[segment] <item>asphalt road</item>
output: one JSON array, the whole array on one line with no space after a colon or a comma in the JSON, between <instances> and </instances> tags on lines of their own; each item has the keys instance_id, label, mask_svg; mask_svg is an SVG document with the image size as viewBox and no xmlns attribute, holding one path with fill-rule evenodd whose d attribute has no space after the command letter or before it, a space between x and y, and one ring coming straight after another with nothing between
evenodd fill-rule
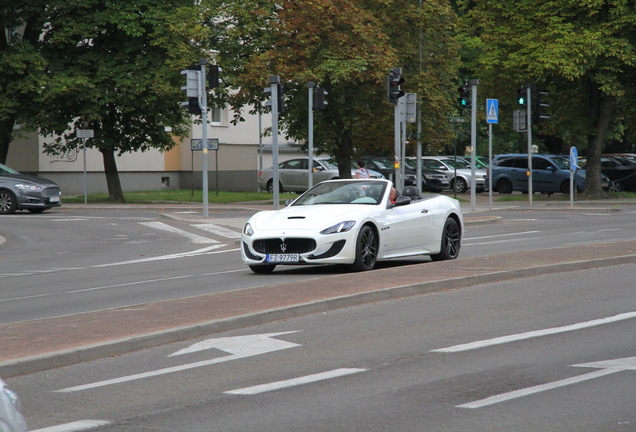
<instances>
[{"instance_id":1,"label":"asphalt road","mask_svg":"<svg viewBox=\"0 0 636 432\"><path fill-rule=\"evenodd\" d=\"M10 379L9 383L22 396L26 417L32 431L57 426L59 431L101 428L105 431L336 431L524 431L595 432L632 431L636 422L634 411L636 308L633 292L633 276L636 264L631 264L486 284L334 310L213 335ZM260 334L254 341L239 337ZM462 346L481 341L480 346ZM610 365L602 362L620 359Z\"/></svg>"}]
</instances>

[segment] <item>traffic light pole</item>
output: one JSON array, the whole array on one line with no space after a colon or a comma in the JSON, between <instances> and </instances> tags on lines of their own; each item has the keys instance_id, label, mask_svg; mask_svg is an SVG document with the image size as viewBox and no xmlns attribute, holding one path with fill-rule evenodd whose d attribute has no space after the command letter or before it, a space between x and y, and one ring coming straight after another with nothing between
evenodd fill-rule
<instances>
[{"instance_id":1,"label":"traffic light pole","mask_svg":"<svg viewBox=\"0 0 636 432\"><path fill-rule=\"evenodd\" d=\"M207 59L203 58L198 62L201 66L201 70L199 74L199 105L201 109L202 123L202 143L203 147L202 151L203 157L202 177L203 199L203 216L207 218L208 216L208 147L207 143L208 135L207 100L206 83L206 69Z\"/></svg>"},{"instance_id":2,"label":"traffic light pole","mask_svg":"<svg viewBox=\"0 0 636 432\"><path fill-rule=\"evenodd\" d=\"M280 82L280 78L277 74L268 78L271 85L271 101L272 123L272 143L273 173L273 209L278 210L280 205L279 190L279 180L278 157L278 85Z\"/></svg>"},{"instance_id":3,"label":"traffic light pole","mask_svg":"<svg viewBox=\"0 0 636 432\"><path fill-rule=\"evenodd\" d=\"M476 128L477 100L477 87L479 84L479 79L471 79L469 83L472 88L471 113L471 189L471 210L475 212L476 206L476 142L476 137L477 133Z\"/></svg>"},{"instance_id":4,"label":"traffic light pole","mask_svg":"<svg viewBox=\"0 0 636 432\"><path fill-rule=\"evenodd\" d=\"M314 129L313 106L313 98L315 83L313 82L307 82L308 94L308 160L308 190L313 186L313 149Z\"/></svg>"},{"instance_id":5,"label":"traffic light pole","mask_svg":"<svg viewBox=\"0 0 636 432\"><path fill-rule=\"evenodd\" d=\"M527 141L528 163L528 188L529 206L532 206L533 202L533 186L532 163L532 96L532 85L530 82L527 86L527 111Z\"/></svg>"}]
</instances>

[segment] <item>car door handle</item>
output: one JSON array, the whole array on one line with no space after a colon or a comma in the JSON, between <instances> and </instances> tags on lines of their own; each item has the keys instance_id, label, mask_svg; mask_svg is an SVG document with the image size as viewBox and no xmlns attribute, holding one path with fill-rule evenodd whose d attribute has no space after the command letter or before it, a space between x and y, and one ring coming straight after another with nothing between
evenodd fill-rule
<instances>
[{"instance_id":1,"label":"car door handle","mask_svg":"<svg viewBox=\"0 0 636 432\"><path fill-rule=\"evenodd\" d=\"M429 210L425 209L423 209L422 208L421 213L425 214L428 213Z\"/></svg>"}]
</instances>

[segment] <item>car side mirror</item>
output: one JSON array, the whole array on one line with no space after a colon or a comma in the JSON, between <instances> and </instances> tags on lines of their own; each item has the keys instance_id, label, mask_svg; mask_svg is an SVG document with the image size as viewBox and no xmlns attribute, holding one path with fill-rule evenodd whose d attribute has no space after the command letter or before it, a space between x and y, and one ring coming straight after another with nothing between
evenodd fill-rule
<instances>
[{"instance_id":1,"label":"car side mirror","mask_svg":"<svg viewBox=\"0 0 636 432\"><path fill-rule=\"evenodd\" d=\"M398 196L395 203L393 206L395 207L399 206L403 206L411 203L411 198L406 196Z\"/></svg>"}]
</instances>

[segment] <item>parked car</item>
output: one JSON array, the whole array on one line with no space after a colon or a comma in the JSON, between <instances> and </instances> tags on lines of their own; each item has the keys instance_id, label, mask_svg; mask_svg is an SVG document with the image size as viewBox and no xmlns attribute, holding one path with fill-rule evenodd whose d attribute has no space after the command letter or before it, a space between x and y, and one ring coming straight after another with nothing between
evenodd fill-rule
<instances>
[{"instance_id":1,"label":"parked car","mask_svg":"<svg viewBox=\"0 0 636 432\"><path fill-rule=\"evenodd\" d=\"M422 167L422 191L439 192L450 187L450 182L448 176L440 172ZM382 157L363 157L362 159L365 163L365 167L382 173L385 178L393 178L395 171L392 159ZM415 186L417 182L417 171L414 162L407 160L405 163L405 186Z\"/></svg>"},{"instance_id":2,"label":"parked car","mask_svg":"<svg viewBox=\"0 0 636 432\"><path fill-rule=\"evenodd\" d=\"M242 230L241 251L243 261L256 273L270 273L279 265L338 264L348 264L353 271L373 270L377 261L417 255L428 255L434 260L446 260L458 258L463 231L463 219L459 201L443 195L428 195L423 198L417 197L417 187L405 186L404 195L397 197L394 204L389 200L393 182L383 179L327 180L318 184L280 210L264 211L257 213L249 219ZM415 194L407 193L406 188L414 188Z\"/></svg>"},{"instance_id":3,"label":"parked car","mask_svg":"<svg viewBox=\"0 0 636 432\"><path fill-rule=\"evenodd\" d=\"M630 191L636 191L636 157L626 154L606 154L601 156L601 172L609 178L609 191L613 192Z\"/></svg>"},{"instance_id":4,"label":"parked car","mask_svg":"<svg viewBox=\"0 0 636 432\"><path fill-rule=\"evenodd\" d=\"M309 162L308 157L301 157L279 163L278 167L279 177L279 192L305 192L308 188L308 170ZM333 158L327 157L313 158L314 171L312 176L313 184L316 184L326 180L339 179L339 173L337 164ZM258 187L263 190L273 193L273 167L261 170L258 175ZM382 174L372 170L368 170L372 178L385 178ZM351 176L355 177L355 167L351 171Z\"/></svg>"},{"instance_id":5,"label":"parked car","mask_svg":"<svg viewBox=\"0 0 636 432\"><path fill-rule=\"evenodd\" d=\"M0 164L0 214L11 214L18 210L27 210L32 213L40 213L50 208L61 205L61 191L59 186L54 182L44 178L21 174L17 171L5 165Z\"/></svg>"},{"instance_id":6,"label":"parked car","mask_svg":"<svg viewBox=\"0 0 636 432\"><path fill-rule=\"evenodd\" d=\"M566 194L570 194L570 161L568 156L544 154L532 154L532 162L533 192L539 192L549 194L560 192ZM509 194L515 191L528 192L528 154L505 154L495 156L492 161L491 170L493 189L501 194ZM585 178L585 170L579 169L575 171L574 182L578 191L583 191ZM603 187L608 187L607 178L602 176Z\"/></svg>"},{"instance_id":7,"label":"parked car","mask_svg":"<svg viewBox=\"0 0 636 432\"><path fill-rule=\"evenodd\" d=\"M0 431L5 432L27 432L27 427L24 418L22 414L20 400L17 394L9 389L4 381L0 377Z\"/></svg>"},{"instance_id":8,"label":"parked car","mask_svg":"<svg viewBox=\"0 0 636 432\"><path fill-rule=\"evenodd\" d=\"M455 161L454 157L442 156L422 156L422 166L431 169L442 172L448 176L450 180L450 188L455 190L460 193L466 192L471 187L472 173L471 167L459 156ZM476 169L475 174L475 178L476 192L482 192L486 190L488 186L487 175L487 171L483 169ZM411 160L415 160L415 158L408 158ZM457 176L455 179L455 172Z\"/></svg>"},{"instance_id":9,"label":"parked car","mask_svg":"<svg viewBox=\"0 0 636 432\"><path fill-rule=\"evenodd\" d=\"M489 163L488 158L486 157L480 156L476 156L476 168L481 169L487 170ZM469 156L465 156L464 155L460 156L456 156L462 159L467 162L470 167L471 162L473 157ZM453 156L448 156L446 157L452 159L455 157Z\"/></svg>"}]
</instances>

